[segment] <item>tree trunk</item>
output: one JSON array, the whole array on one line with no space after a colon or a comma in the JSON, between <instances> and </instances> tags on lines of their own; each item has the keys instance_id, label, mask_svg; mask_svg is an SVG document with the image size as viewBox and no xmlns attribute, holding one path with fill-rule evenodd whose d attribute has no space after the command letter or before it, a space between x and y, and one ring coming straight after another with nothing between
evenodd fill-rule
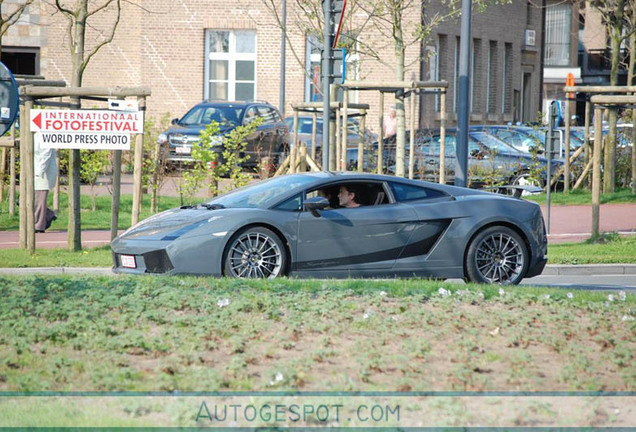
<instances>
[{"instance_id":1,"label":"tree trunk","mask_svg":"<svg viewBox=\"0 0 636 432\"><path fill-rule=\"evenodd\" d=\"M629 40L629 47L630 53L627 86L634 85L634 80L636 77L636 33L631 33ZM631 184L632 194L636 194L636 150L634 148L636 141L636 127L632 127L632 138L631 161ZM632 18L633 22L631 24L633 29L636 25L636 15L636 11L632 11L633 15ZM632 109L632 124L636 123L636 109Z\"/></svg>"},{"instance_id":2,"label":"tree trunk","mask_svg":"<svg viewBox=\"0 0 636 432\"><path fill-rule=\"evenodd\" d=\"M604 161L603 193L611 193L615 191L616 137L616 133L617 113L615 109L609 109L609 128L608 141L605 148ZM622 37L624 8L625 4L624 0L619 0L617 3L616 15L614 24L609 30L611 41L611 59L610 86L616 86L618 82L618 78L620 67L620 45Z\"/></svg>"},{"instance_id":3,"label":"tree trunk","mask_svg":"<svg viewBox=\"0 0 636 432\"><path fill-rule=\"evenodd\" d=\"M81 224L80 201L80 151L76 149L70 150L69 167L69 191L71 195L69 198L69 213L68 230L67 237L69 250L73 251L77 251L81 250ZM83 0L79 6L75 21L75 30L72 40L72 68L71 87L81 87L84 68L84 56L86 23L88 12L88 4L87 0ZM81 109L81 103L79 98L72 98L71 103L74 109Z\"/></svg>"},{"instance_id":4,"label":"tree trunk","mask_svg":"<svg viewBox=\"0 0 636 432\"><path fill-rule=\"evenodd\" d=\"M403 91L397 91L396 96L396 176L405 177L405 116L404 95ZM393 20L393 32L395 44L396 68L396 79L403 82L405 73L405 51L402 27L401 12L400 8L395 8Z\"/></svg>"}]
</instances>

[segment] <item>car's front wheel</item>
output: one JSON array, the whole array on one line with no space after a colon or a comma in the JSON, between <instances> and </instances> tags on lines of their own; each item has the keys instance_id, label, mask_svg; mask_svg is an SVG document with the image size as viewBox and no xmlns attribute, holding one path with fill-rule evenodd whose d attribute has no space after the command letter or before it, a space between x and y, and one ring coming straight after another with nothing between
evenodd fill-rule
<instances>
[{"instance_id":1,"label":"car's front wheel","mask_svg":"<svg viewBox=\"0 0 636 432\"><path fill-rule=\"evenodd\" d=\"M253 227L241 231L232 237L226 248L224 256L224 275L228 277L243 278L274 278L284 274L287 263L287 254L283 243L275 233L265 227Z\"/></svg>"},{"instance_id":2,"label":"car's front wheel","mask_svg":"<svg viewBox=\"0 0 636 432\"><path fill-rule=\"evenodd\" d=\"M509 228L501 226L493 226L478 233L469 244L465 260L465 267L467 279L472 282L481 283L514 284L518 284L526 274L529 263L529 257L528 250L523 240L516 232Z\"/></svg>"}]
</instances>

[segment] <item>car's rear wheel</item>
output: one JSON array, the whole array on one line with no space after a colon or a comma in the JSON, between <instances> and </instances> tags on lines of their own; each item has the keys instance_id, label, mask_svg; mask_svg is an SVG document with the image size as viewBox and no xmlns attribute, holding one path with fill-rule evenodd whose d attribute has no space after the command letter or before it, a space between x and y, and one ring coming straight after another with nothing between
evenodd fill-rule
<instances>
[{"instance_id":1,"label":"car's rear wheel","mask_svg":"<svg viewBox=\"0 0 636 432\"><path fill-rule=\"evenodd\" d=\"M501 226L493 226L478 233L472 240L469 245L465 260L465 268L467 279L472 282L481 283L514 284L518 284L526 274L529 263L529 257L528 250L523 240L516 232L509 228Z\"/></svg>"},{"instance_id":2,"label":"car's rear wheel","mask_svg":"<svg viewBox=\"0 0 636 432\"><path fill-rule=\"evenodd\" d=\"M287 254L283 243L275 233L265 227L253 227L242 231L233 236L226 248L224 256L224 275L228 277L243 278L274 278L284 274L287 263Z\"/></svg>"}]
</instances>

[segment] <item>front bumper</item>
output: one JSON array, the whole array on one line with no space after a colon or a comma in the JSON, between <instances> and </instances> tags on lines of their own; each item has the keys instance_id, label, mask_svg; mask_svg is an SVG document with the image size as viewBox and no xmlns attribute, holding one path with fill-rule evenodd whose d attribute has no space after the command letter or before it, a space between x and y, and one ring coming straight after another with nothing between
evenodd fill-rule
<instances>
[{"instance_id":1,"label":"front bumper","mask_svg":"<svg viewBox=\"0 0 636 432\"><path fill-rule=\"evenodd\" d=\"M141 238L137 239L117 238L111 244L113 259L113 272L131 274L187 274L221 276L222 272L222 256L226 240L225 236L201 235L189 237L185 236L169 241L160 241ZM122 265L121 255L129 255L134 256L136 268L129 268Z\"/></svg>"}]
</instances>

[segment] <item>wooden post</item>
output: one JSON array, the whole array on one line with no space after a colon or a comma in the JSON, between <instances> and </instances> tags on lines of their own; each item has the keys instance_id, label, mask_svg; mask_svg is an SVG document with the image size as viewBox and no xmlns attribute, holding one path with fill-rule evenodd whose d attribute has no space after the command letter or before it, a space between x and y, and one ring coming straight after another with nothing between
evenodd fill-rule
<instances>
[{"instance_id":1,"label":"wooden post","mask_svg":"<svg viewBox=\"0 0 636 432\"><path fill-rule=\"evenodd\" d=\"M344 88L343 91L343 100L342 123L341 162L341 170L346 172L347 168L347 156L346 156L348 144L348 105L349 107L348 98L348 89Z\"/></svg>"},{"instance_id":2,"label":"wooden post","mask_svg":"<svg viewBox=\"0 0 636 432\"><path fill-rule=\"evenodd\" d=\"M134 227L139 221L139 217L141 209L142 193L142 178L143 156L143 134L137 134L135 141L134 170L133 193L133 205L131 219L131 223ZM139 107L140 111L145 111L146 105L146 99L145 96L139 99Z\"/></svg>"},{"instance_id":3,"label":"wooden post","mask_svg":"<svg viewBox=\"0 0 636 432\"><path fill-rule=\"evenodd\" d=\"M153 169L152 180L151 197L150 210L151 214L157 213L157 201L159 176L159 172L161 169L160 157L161 151L161 144L155 139L155 144L153 156ZM268 157L262 159L266 163L266 167L268 167L270 162ZM267 172L270 168L265 168Z\"/></svg>"},{"instance_id":4,"label":"wooden post","mask_svg":"<svg viewBox=\"0 0 636 432\"><path fill-rule=\"evenodd\" d=\"M4 188L6 169L6 165L7 151L6 147L3 147L1 152L0 161L0 202L4 201Z\"/></svg>"},{"instance_id":5,"label":"wooden post","mask_svg":"<svg viewBox=\"0 0 636 432\"><path fill-rule=\"evenodd\" d=\"M363 172L364 156L364 152L366 129L366 109L361 109L360 134L360 138L358 146L358 153L357 172Z\"/></svg>"},{"instance_id":6,"label":"wooden post","mask_svg":"<svg viewBox=\"0 0 636 432\"><path fill-rule=\"evenodd\" d=\"M297 143L294 143L291 148L289 159L290 160L289 167L289 173L292 174L296 173L296 163L297 159L298 147Z\"/></svg>"},{"instance_id":7,"label":"wooden post","mask_svg":"<svg viewBox=\"0 0 636 432\"><path fill-rule=\"evenodd\" d=\"M297 145L299 141L298 132L298 124L299 114L297 109L294 109L293 120L293 134L294 140L292 144L293 146Z\"/></svg>"},{"instance_id":8,"label":"wooden post","mask_svg":"<svg viewBox=\"0 0 636 432\"><path fill-rule=\"evenodd\" d=\"M337 171L337 135L338 106L334 110L332 105L330 105L329 117L331 124L330 128L329 147L329 171ZM330 85L330 101L336 101L337 90L335 85ZM334 116L331 115L333 111Z\"/></svg>"},{"instance_id":9,"label":"wooden post","mask_svg":"<svg viewBox=\"0 0 636 432\"><path fill-rule=\"evenodd\" d=\"M10 152L10 168L9 191L9 214L13 217L15 214L15 209L16 201L15 197L16 189L16 152L15 147L11 147Z\"/></svg>"},{"instance_id":10,"label":"wooden post","mask_svg":"<svg viewBox=\"0 0 636 432\"><path fill-rule=\"evenodd\" d=\"M335 112L336 118L336 162L335 160L336 166L336 171L342 171L341 163L342 159L341 152L342 154L341 123L341 112L338 107Z\"/></svg>"},{"instance_id":11,"label":"wooden post","mask_svg":"<svg viewBox=\"0 0 636 432\"><path fill-rule=\"evenodd\" d=\"M120 202L121 180L122 150L115 150L113 157L113 166L112 181L113 191L111 215L111 232L110 237L112 241L118 235L118 221Z\"/></svg>"},{"instance_id":12,"label":"wooden post","mask_svg":"<svg viewBox=\"0 0 636 432\"><path fill-rule=\"evenodd\" d=\"M631 156L631 160L632 180L631 178L632 186L632 194L636 194L636 125L634 125L636 118L636 109L632 109L632 139Z\"/></svg>"},{"instance_id":13,"label":"wooden post","mask_svg":"<svg viewBox=\"0 0 636 432\"><path fill-rule=\"evenodd\" d=\"M307 148L305 144L299 146L300 157L299 158L300 163L299 168L299 172L306 172L307 170Z\"/></svg>"},{"instance_id":14,"label":"wooden post","mask_svg":"<svg viewBox=\"0 0 636 432\"><path fill-rule=\"evenodd\" d=\"M314 111L312 114L312 132L311 151L311 155L312 159L316 160L317 134L317 113Z\"/></svg>"},{"instance_id":15,"label":"wooden post","mask_svg":"<svg viewBox=\"0 0 636 432\"><path fill-rule=\"evenodd\" d=\"M566 119L565 124L565 153L564 176L564 194L568 194L570 187L570 131L570 124L571 120L570 109L570 105L571 103L569 97L566 97L565 106L565 115ZM560 154L556 156L560 158Z\"/></svg>"},{"instance_id":16,"label":"wooden post","mask_svg":"<svg viewBox=\"0 0 636 432\"><path fill-rule=\"evenodd\" d=\"M19 173L19 198L20 202L19 207L19 230L20 248L26 250L27 246L26 199L26 170L22 166ZM31 125L27 123L20 138L20 154L23 158L26 153L26 148L25 144L27 132ZM20 119L26 119L26 110L24 102L20 106Z\"/></svg>"},{"instance_id":17,"label":"wooden post","mask_svg":"<svg viewBox=\"0 0 636 432\"><path fill-rule=\"evenodd\" d=\"M383 123L384 117L384 93L380 91L379 104L379 133L378 140L377 169L377 173L382 175L383 171L383 155L384 147L383 149L384 129Z\"/></svg>"},{"instance_id":18,"label":"wooden post","mask_svg":"<svg viewBox=\"0 0 636 432\"><path fill-rule=\"evenodd\" d=\"M445 146L446 124L446 89L443 89L440 98L440 153L439 157L440 165L440 171L439 184L445 184Z\"/></svg>"},{"instance_id":19,"label":"wooden post","mask_svg":"<svg viewBox=\"0 0 636 432\"><path fill-rule=\"evenodd\" d=\"M56 179L53 191L53 210L56 214L59 212L60 194L60 162L59 149L56 153L56 160L57 172Z\"/></svg>"},{"instance_id":20,"label":"wooden post","mask_svg":"<svg viewBox=\"0 0 636 432\"><path fill-rule=\"evenodd\" d=\"M409 179L414 179L414 170L415 136L415 111L416 93L414 89L411 93L410 108L410 117L411 123L410 127L409 148Z\"/></svg>"},{"instance_id":21,"label":"wooden post","mask_svg":"<svg viewBox=\"0 0 636 432\"><path fill-rule=\"evenodd\" d=\"M21 140L24 136L24 143L23 145L24 153L21 153L21 170L26 174L24 179L26 184L24 200L21 199L21 206L23 202L26 213L26 246L32 255L35 251L34 190L34 150L33 135L30 130L30 112L33 108L33 100L30 98L25 98L25 104L24 115L21 119L23 130L21 134Z\"/></svg>"},{"instance_id":22,"label":"wooden post","mask_svg":"<svg viewBox=\"0 0 636 432\"><path fill-rule=\"evenodd\" d=\"M600 215L600 200L601 178L602 129L602 110L595 107L594 124L595 135L593 155L592 184L592 238L595 239L599 237Z\"/></svg>"},{"instance_id":23,"label":"wooden post","mask_svg":"<svg viewBox=\"0 0 636 432\"><path fill-rule=\"evenodd\" d=\"M590 135L590 128L591 116L592 110L590 101L589 100L585 102L585 105L584 142L585 152L584 161L586 165L590 162L591 158ZM589 186L588 182L585 184Z\"/></svg>"}]
</instances>

